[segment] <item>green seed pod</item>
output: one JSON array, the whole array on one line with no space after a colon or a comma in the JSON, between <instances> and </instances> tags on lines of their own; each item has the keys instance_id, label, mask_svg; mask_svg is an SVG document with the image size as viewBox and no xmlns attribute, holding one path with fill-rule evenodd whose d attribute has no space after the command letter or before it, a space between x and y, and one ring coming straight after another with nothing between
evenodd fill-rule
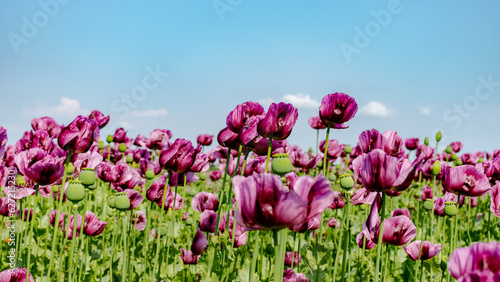
<instances>
[{"instance_id":1,"label":"green seed pod","mask_svg":"<svg viewBox=\"0 0 500 282\"><path fill-rule=\"evenodd\" d=\"M452 154L451 156L451 160L454 161L456 161L458 158L456 154Z\"/></svg>"},{"instance_id":2,"label":"green seed pod","mask_svg":"<svg viewBox=\"0 0 500 282\"><path fill-rule=\"evenodd\" d=\"M454 162L456 166L458 166L463 165L463 161L459 158L456 158L458 159Z\"/></svg>"},{"instance_id":3,"label":"green seed pod","mask_svg":"<svg viewBox=\"0 0 500 282\"><path fill-rule=\"evenodd\" d=\"M167 233L167 227L165 223L161 223L157 229L157 235L162 236L166 235Z\"/></svg>"},{"instance_id":4,"label":"green seed pod","mask_svg":"<svg viewBox=\"0 0 500 282\"><path fill-rule=\"evenodd\" d=\"M457 208L454 202L448 201L449 202L445 202L445 206L444 210L445 214L451 217L457 214Z\"/></svg>"},{"instance_id":5,"label":"green seed pod","mask_svg":"<svg viewBox=\"0 0 500 282\"><path fill-rule=\"evenodd\" d=\"M81 181L77 180L70 180L67 187L66 191L66 195L67 199L74 203L77 203L84 199L85 195L85 187L83 186Z\"/></svg>"},{"instance_id":6,"label":"green seed pod","mask_svg":"<svg viewBox=\"0 0 500 282\"><path fill-rule=\"evenodd\" d=\"M328 178L329 181L334 182L337 180L337 175L336 177L335 173L330 173L327 178Z\"/></svg>"},{"instance_id":7,"label":"green seed pod","mask_svg":"<svg viewBox=\"0 0 500 282\"><path fill-rule=\"evenodd\" d=\"M96 177L94 169L90 168L83 168L79 176L79 180L83 182L81 183L86 186L88 186L93 185L96 181Z\"/></svg>"},{"instance_id":8,"label":"green seed pod","mask_svg":"<svg viewBox=\"0 0 500 282\"><path fill-rule=\"evenodd\" d=\"M108 199L108 203L109 207L114 208L115 208L115 198L117 197L113 196L110 196Z\"/></svg>"},{"instance_id":9,"label":"green seed pod","mask_svg":"<svg viewBox=\"0 0 500 282\"><path fill-rule=\"evenodd\" d=\"M428 199L427 198L423 204L424 209L429 210L433 210L434 206L434 200L429 198Z\"/></svg>"},{"instance_id":10,"label":"green seed pod","mask_svg":"<svg viewBox=\"0 0 500 282\"><path fill-rule=\"evenodd\" d=\"M189 196L194 197L198 192L194 189L190 189L188 193Z\"/></svg>"},{"instance_id":11,"label":"green seed pod","mask_svg":"<svg viewBox=\"0 0 500 282\"><path fill-rule=\"evenodd\" d=\"M113 136L112 135L108 135L106 139L107 142L110 143L113 141Z\"/></svg>"},{"instance_id":12,"label":"green seed pod","mask_svg":"<svg viewBox=\"0 0 500 282\"><path fill-rule=\"evenodd\" d=\"M155 176L155 174L153 170L149 169L145 172L145 178L149 180L153 179Z\"/></svg>"},{"instance_id":13,"label":"green seed pod","mask_svg":"<svg viewBox=\"0 0 500 282\"><path fill-rule=\"evenodd\" d=\"M125 143L121 143L119 146L119 148L118 148L121 153L122 151L122 153L126 151L127 148Z\"/></svg>"},{"instance_id":14,"label":"green seed pod","mask_svg":"<svg viewBox=\"0 0 500 282\"><path fill-rule=\"evenodd\" d=\"M435 138L437 142L441 141L442 137L441 131L438 131L436 135L436 138Z\"/></svg>"},{"instance_id":15,"label":"green seed pod","mask_svg":"<svg viewBox=\"0 0 500 282\"><path fill-rule=\"evenodd\" d=\"M415 203L413 201L409 201L408 204L408 209L410 210L414 210L415 208Z\"/></svg>"},{"instance_id":16,"label":"green seed pod","mask_svg":"<svg viewBox=\"0 0 500 282\"><path fill-rule=\"evenodd\" d=\"M206 174L202 172L203 173L199 173L199 175L198 175L200 180L203 181L205 181L207 179L207 175Z\"/></svg>"},{"instance_id":17,"label":"green seed pod","mask_svg":"<svg viewBox=\"0 0 500 282\"><path fill-rule=\"evenodd\" d=\"M274 254L274 246L270 244L267 244L266 247L266 249L265 249L268 254L270 255Z\"/></svg>"},{"instance_id":18,"label":"green seed pod","mask_svg":"<svg viewBox=\"0 0 500 282\"><path fill-rule=\"evenodd\" d=\"M101 150L105 148L106 146L102 140L98 142L98 149Z\"/></svg>"},{"instance_id":19,"label":"green seed pod","mask_svg":"<svg viewBox=\"0 0 500 282\"><path fill-rule=\"evenodd\" d=\"M344 149L344 151L346 154L350 154L352 152L352 148L351 145L346 145Z\"/></svg>"},{"instance_id":20,"label":"green seed pod","mask_svg":"<svg viewBox=\"0 0 500 282\"><path fill-rule=\"evenodd\" d=\"M420 199L422 196L422 192L420 191L418 191L413 195L415 199Z\"/></svg>"},{"instance_id":21,"label":"green seed pod","mask_svg":"<svg viewBox=\"0 0 500 282\"><path fill-rule=\"evenodd\" d=\"M127 194L123 192L119 193L117 193L116 196L114 203L116 209L121 210L125 210L129 209L130 205L130 200L127 196Z\"/></svg>"},{"instance_id":22,"label":"green seed pod","mask_svg":"<svg viewBox=\"0 0 500 282\"><path fill-rule=\"evenodd\" d=\"M129 164L133 162L133 157L131 155L127 155L126 158L126 162Z\"/></svg>"},{"instance_id":23,"label":"green seed pod","mask_svg":"<svg viewBox=\"0 0 500 282\"><path fill-rule=\"evenodd\" d=\"M280 154L273 155L273 160L271 165L271 169L273 173L277 174L282 176L290 172L294 171L294 168L292 164L288 154L282 153L278 153Z\"/></svg>"},{"instance_id":24,"label":"green seed pod","mask_svg":"<svg viewBox=\"0 0 500 282\"><path fill-rule=\"evenodd\" d=\"M439 175L439 174L441 170L441 166L439 160L437 160L433 163L432 167L432 171L433 175Z\"/></svg>"},{"instance_id":25,"label":"green seed pod","mask_svg":"<svg viewBox=\"0 0 500 282\"><path fill-rule=\"evenodd\" d=\"M424 143L427 147L429 144L429 138L427 137L425 137L424 142Z\"/></svg>"},{"instance_id":26,"label":"green seed pod","mask_svg":"<svg viewBox=\"0 0 500 282\"><path fill-rule=\"evenodd\" d=\"M69 163L67 167L66 166L66 171L68 174L72 174L74 172L74 168L73 163Z\"/></svg>"},{"instance_id":27,"label":"green seed pod","mask_svg":"<svg viewBox=\"0 0 500 282\"><path fill-rule=\"evenodd\" d=\"M345 190L349 190L355 185L354 180L350 174L344 174L340 175L340 186Z\"/></svg>"},{"instance_id":28,"label":"green seed pod","mask_svg":"<svg viewBox=\"0 0 500 282\"><path fill-rule=\"evenodd\" d=\"M452 147L449 145L448 145L445 150L445 153L449 154L453 153Z\"/></svg>"},{"instance_id":29,"label":"green seed pod","mask_svg":"<svg viewBox=\"0 0 500 282\"><path fill-rule=\"evenodd\" d=\"M186 224L188 225L192 225L194 222L193 218L189 217L186 219Z\"/></svg>"}]
</instances>

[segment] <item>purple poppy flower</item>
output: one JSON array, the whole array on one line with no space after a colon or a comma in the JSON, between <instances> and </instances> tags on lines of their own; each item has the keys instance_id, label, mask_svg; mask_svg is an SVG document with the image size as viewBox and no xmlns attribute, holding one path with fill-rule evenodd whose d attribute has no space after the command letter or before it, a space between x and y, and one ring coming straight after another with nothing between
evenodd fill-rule
<instances>
[{"instance_id":1,"label":"purple poppy flower","mask_svg":"<svg viewBox=\"0 0 500 282\"><path fill-rule=\"evenodd\" d=\"M411 151L417 149L417 148L419 144L419 139L417 138L406 138L404 144L407 149Z\"/></svg>"},{"instance_id":2,"label":"purple poppy flower","mask_svg":"<svg viewBox=\"0 0 500 282\"><path fill-rule=\"evenodd\" d=\"M101 234L104 230L107 224L107 222L101 221L99 219L93 212L89 211L87 211L85 216L84 229L84 234L88 236L97 236Z\"/></svg>"},{"instance_id":3,"label":"purple poppy flower","mask_svg":"<svg viewBox=\"0 0 500 282\"><path fill-rule=\"evenodd\" d=\"M161 170L162 168L157 160L153 162L147 159L141 159L139 162L139 172L141 176L141 177L145 178L145 175L148 170L152 170L156 176L157 175L161 172Z\"/></svg>"},{"instance_id":4,"label":"purple poppy flower","mask_svg":"<svg viewBox=\"0 0 500 282\"><path fill-rule=\"evenodd\" d=\"M337 229L341 227L341 223L340 220L337 219L333 217L331 218L327 221L327 226L331 228L337 228Z\"/></svg>"},{"instance_id":5,"label":"purple poppy flower","mask_svg":"<svg viewBox=\"0 0 500 282\"><path fill-rule=\"evenodd\" d=\"M6 129L1 126L0 127L0 159L4 157L6 146L8 140L7 136L7 132Z\"/></svg>"},{"instance_id":6,"label":"purple poppy flower","mask_svg":"<svg viewBox=\"0 0 500 282\"><path fill-rule=\"evenodd\" d=\"M293 182L293 186L291 186L291 190L299 195L300 197L308 202L306 218L309 219L321 214L322 212L328 208L335 198L335 194L331 190L330 183L326 177L320 175L315 178L308 176L304 176L299 178Z\"/></svg>"},{"instance_id":7,"label":"purple poppy flower","mask_svg":"<svg viewBox=\"0 0 500 282\"><path fill-rule=\"evenodd\" d=\"M426 201L428 199L433 199L433 192L432 188L427 185L422 189L422 195L421 199L422 201Z\"/></svg>"},{"instance_id":8,"label":"purple poppy flower","mask_svg":"<svg viewBox=\"0 0 500 282\"><path fill-rule=\"evenodd\" d=\"M395 209L392 214L392 218L393 217L401 215L406 216L411 219L411 215L409 210L405 209Z\"/></svg>"},{"instance_id":9,"label":"purple poppy flower","mask_svg":"<svg viewBox=\"0 0 500 282\"><path fill-rule=\"evenodd\" d=\"M363 248L363 245L364 243L365 249L373 249L377 245L370 237L366 237L364 232L363 231L359 233L358 234L356 237L356 242L360 248Z\"/></svg>"},{"instance_id":10,"label":"purple poppy flower","mask_svg":"<svg viewBox=\"0 0 500 282\"><path fill-rule=\"evenodd\" d=\"M311 230L315 230L319 228L321 224L321 214L319 214L315 216L310 218L304 222L294 226L290 229L294 231L294 232L303 233L306 231Z\"/></svg>"},{"instance_id":11,"label":"purple poppy flower","mask_svg":"<svg viewBox=\"0 0 500 282\"><path fill-rule=\"evenodd\" d=\"M402 158L405 154L404 145L403 139L393 130L390 130L386 131L382 134L383 138L383 150L388 154L392 156L394 156L398 158Z\"/></svg>"},{"instance_id":12,"label":"purple poppy flower","mask_svg":"<svg viewBox=\"0 0 500 282\"><path fill-rule=\"evenodd\" d=\"M35 131L42 130L46 130L51 138L56 138L58 137L60 133L62 128L53 118L49 117L43 117L41 118L33 118L31 121L31 125L33 130Z\"/></svg>"},{"instance_id":13,"label":"purple poppy flower","mask_svg":"<svg viewBox=\"0 0 500 282\"><path fill-rule=\"evenodd\" d=\"M198 228L197 232L196 233L191 246L191 251L194 253L192 254L200 255L205 251L208 245L208 241L206 235Z\"/></svg>"},{"instance_id":14,"label":"purple poppy flower","mask_svg":"<svg viewBox=\"0 0 500 282\"><path fill-rule=\"evenodd\" d=\"M203 192L200 192L194 196L191 202L191 206L195 211L202 212L206 210L210 210L217 211L219 207L219 204L217 198L219 197L215 194L214 194L207 192L201 191Z\"/></svg>"},{"instance_id":15,"label":"purple poppy flower","mask_svg":"<svg viewBox=\"0 0 500 282\"><path fill-rule=\"evenodd\" d=\"M302 259L301 255L297 252L286 252L285 254L285 258L284 262L285 266L292 266L292 259L293 261L293 265L294 267L298 265L298 263L302 261Z\"/></svg>"},{"instance_id":16,"label":"purple poppy flower","mask_svg":"<svg viewBox=\"0 0 500 282\"><path fill-rule=\"evenodd\" d=\"M352 196L351 197L350 203L354 205L370 204L370 206L373 202L377 194L377 192L371 192L365 189L366 188L361 188L354 191Z\"/></svg>"},{"instance_id":17,"label":"purple poppy flower","mask_svg":"<svg viewBox=\"0 0 500 282\"><path fill-rule=\"evenodd\" d=\"M368 153L376 149L384 149L383 135L377 130L376 129L373 129L364 131L359 135L358 139L358 143L357 145L362 153Z\"/></svg>"},{"instance_id":18,"label":"purple poppy flower","mask_svg":"<svg viewBox=\"0 0 500 282\"><path fill-rule=\"evenodd\" d=\"M321 120L322 119L318 116L314 116L316 117L310 117L308 120L309 125L314 129L318 130L321 129L325 129L326 127Z\"/></svg>"},{"instance_id":19,"label":"purple poppy flower","mask_svg":"<svg viewBox=\"0 0 500 282\"><path fill-rule=\"evenodd\" d=\"M201 134L197 136L197 143L202 146L210 146L212 144L213 138L215 136L208 134Z\"/></svg>"},{"instance_id":20,"label":"purple poppy flower","mask_svg":"<svg viewBox=\"0 0 500 282\"><path fill-rule=\"evenodd\" d=\"M49 221L52 227L54 227L56 217L57 213L57 210L52 210L50 214L50 218ZM66 215L67 217L67 213L60 212L59 224L57 225L62 229L64 226L64 219Z\"/></svg>"},{"instance_id":21,"label":"purple poppy flower","mask_svg":"<svg viewBox=\"0 0 500 282\"><path fill-rule=\"evenodd\" d=\"M232 240L233 234L233 228L235 233L234 235L235 241L233 244L233 247L239 247L245 245L247 241L247 235L245 231L245 227L243 227L238 224L237 223L235 227L234 225L234 218L231 214L229 217L229 236L230 240ZM220 232L224 233L227 223L227 213L224 213L224 214L219 222L219 226L218 227L220 231ZM231 213L233 212L232 210Z\"/></svg>"},{"instance_id":22,"label":"purple poppy flower","mask_svg":"<svg viewBox=\"0 0 500 282\"><path fill-rule=\"evenodd\" d=\"M457 142L452 142L450 145L452 149L453 152L456 153L460 152L463 147L463 144L459 141L455 141Z\"/></svg>"},{"instance_id":23,"label":"purple poppy flower","mask_svg":"<svg viewBox=\"0 0 500 282\"><path fill-rule=\"evenodd\" d=\"M22 138L16 142L15 146L18 152L31 149L32 148L40 148L46 151L50 151L53 146L52 140L49 134L46 130L41 129L36 131L26 131Z\"/></svg>"},{"instance_id":24,"label":"purple poppy flower","mask_svg":"<svg viewBox=\"0 0 500 282\"><path fill-rule=\"evenodd\" d=\"M187 250L183 248L181 248L181 254L180 256L184 264L196 264L198 263L198 259L202 256L200 255L195 255L191 250Z\"/></svg>"},{"instance_id":25,"label":"purple poppy flower","mask_svg":"<svg viewBox=\"0 0 500 282\"><path fill-rule=\"evenodd\" d=\"M197 153L194 161L189 171L194 172L207 172L210 166L208 162L209 162L209 159L207 155L206 154L198 153ZM202 145L197 145L200 146Z\"/></svg>"},{"instance_id":26,"label":"purple poppy flower","mask_svg":"<svg viewBox=\"0 0 500 282\"><path fill-rule=\"evenodd\" d=\"M76 159L73 163L76 170L81 170L81 168L90 168L95 169L98 165L102 163L103 157L97 152L93 152L90 150L85 153L77 154Z\"/></svg>"},{"instance_id":27,"label":"purple poppy flower","mask_svg":"<svg viewBox=\"0 0 500 282\"><path fill-rule=\"evenodd\" d=\"M284 270L283 277L283 282L307 282L309 281L306 277L304 273L296 273L290 268L286 268L288 269Z\"/></svg>"},{"instance_id":28,"label":"purple poppy flower","mask_svg":"<svg viewBox=\"0 0 500 282\"><path fill-rule=\"evenodd\" d=\"M86 117L80 115L67 126L63 128L58 138L58 145L66 151L70 151L76 153L83 153L89 150L94 140L99 134L99 127L97 122L93 121Z\"/></svg>"},{"instance_id":29,"label":"purple poppy flower","mask_svg":"<svg viewBox=\"0 0 500 282\"><path fill-rule=\"evenodd\" d=\"M217 137L218 143L223 147L238 151L241 144L239 140L239 134L235 133L228 128L226 127L220 131Z\"/></svg>"},{"instance_id":30,"label":"purple poppy flower","mask_svg":"<svg viewBox=\"0 0 500 282\"><path fill-rule=\"evenodd\" d=\"M148 138L140 134L139 133L135 139L134 138L133 144L139 147L146 147L148 143Z\"/></svg>"},{"instance_id":31,"label":"purple poppy flower","mask_svg":"<svg viewBox=\"0 0 500 282\"><path fill-rule=\"evenodd\" d=\"M172 134L170 130L164 129L156 129L151 132L147 143L147 147L153 150L161 150L166 149L169 145L169 141L172 136Z\"/></svg>"},{"instance_id":32,"label":"purple poppy flower","mask_svg":"<svg viewBox=\"0 0 500 282\"><path fill-rule=\"evenodd\" d=\"M264 109L258 102L247 101L247 102L237 105L235 109L229 113L226 119L226 124L228 129L235 133L239 133L240 130L245 124L250 117L265 114Z\"/></svg>"},{"instance_id":33,"label":"purple poppy flower","mask_svg":"<svg viewBox=\"0 0 500 282\"><path fill-rule=\"evenodd\" d=\"M328 147L327 154L329 158L333 159L333 161L337 159L341 154L343 150L340 146L338 141L334 139L332 139L328 141ZM325 146L325 140L321 140L323 141L320 141L319 146L320 151L324 152Z\"/></svg>"},{"instance_id":34,"label":"purple poppy flower","mask_svg":"<svg viewBox=\"0 0 500 282\"><path fill-rule=\"evenodd\" d=\"M500 217L500 192L499 194L500 186L500 181L497 180L495 185L492 187L490 201L491 202L490 206L490 210L495 216Z\"/></svg>"},{"instance_id":35,"label":"purple poppy flower","mask_svg":"<svg viewBox=\"0 0 500 282\"><path fill-rule=\"evenodd\" d=\"M151 159L151 151L147 149L144 149L140 148L135 150L133 155L134 161L134 162L139 163L141 159Z\"/></svg>"},{"instance_id":36,"label":"purple poppy flower","mask_svg":"<svg viewBox=\"0 0 500 282\"><path fill-rule=\"evenodd\" d=\"M101 129L107 125L110 119L110 116L105 117L103 113L97 110L93 110L89 115L88 117L91 121L92 120L96 121L100 129Z\"/></svg>"},{"instance_id":37,"label":"purple poppy flower","mask_svg":"<svg viewBox=\"0 0 500 282\"><path fill-rule=\"evenodd\" d=\"M336 191L337 192L333 192L334 196L332 201L329 206L329 208L333 210L336 209L341 209L345 207L345 200L341 193Z\"/></svg>"},{"instance_id":38,"label":"purple poppy flower","mask_svg":"<svg viewBox=\"0 0 500 282\"><path fill-rule=\"evenodd\" d=\"M216 225L217 223L217 212L210 210L206 209L200 216L200 220L199 225L200 230L204 232L214 233L217 227Z\"/></svg>"},{"instance_id":39,"label":"purple poppy flower","mask_svg":"<svg viewBox=\"0 0 500 282\"><path fill-rule=\"evenodd\" d=\"M352 119L355 115L358 109L355 99L346 94L337 92L335 93L326 95L322 100L319 109L319 115L323 124L325 125L329 125L334 128L347 128L344 123Z\"/></svg>"},{"instance_id":40,"label":"purple poppy flower","mask_svg":"<svg viewBox=\"0 0 500 282\"><path fill-rule=\"evenodd\" d=\"M473 165L462 165L454 168L446 167L443 172L443 176L442 183L444 189L449 192L466 196L474 197L481 196L489 192L491 188L489 182L484 173L475 168Z\"/></svg>"},{"instance_id":41,"label":"purple poppy flower","mask_svg":"<svg viewBox=\"0 0 500 282\"><path fill-rule=\"evenodd\" d=\"M63 159L61 158L53 157L43 150L39 148L34 148L27 151L23 151L16 156L14 160L21 173L32 181L43 186L52 184L59 180L63 176L64 172Z\"/></svg>"},{"instance_id":42,"label":"purple poppy flower","mask_svg":"<svg viewBox=\"0 0 500 282\"><path fill-rule=\"evenodd\" d=\"M389 218L384 221L383 238L383 243L392 245L399 246L405 245L415 238L416 234L416 227L408 216L402 215ZM375 233L375 241L378 242L378 229Z\"/></svg>"},{"instance_id":43,"label":"purple poppy flower","mask_svg":"<svg viewBox=\"0 0 500 282\"><path fill-rule=\"evenodd\" d=\"M298 110L291 104L281 102L277 104L273 102L270 106L268 111L266 115L263 119L259 121L257 128L258 133L263 137L267 138L271 138L275 140L281 140L285 139L290 135L293 128L297 120L298 116Z\"/></svg>"},{"instance_id":44,"label":"purple poppy flower","mask_svg":"<svg viewBox=\"0 0 500 282\"><path fill-rule=\"evenodd\" d=\"M199 179L198 175L197 177L193 172L190 172L179 174L175 172L171 172L171 176L169 181L169 185L172 186L184 186L184 182L186 182L186 184L196 183Z\"/></svg>"},{"instance_id":45,"label":"purple poppy flower","mask_svg":"<svg viewBox=\"0 0 500 282\"><path fill-rule=\"evenodd\" d=\"M220 179L222 176L223 172L219 170L213 170L215 171L210 171L208 174L210 178L212 181L216 181Z\"/></svg>"},{"instance_id":46,"label":"purple poppy flower","mask_svg":"<svg viewBox=\"0 0 500 282\"><path fill-rule=\"evenodd\" d=\"M407 245L409 246L403 246L404 251L406 252L411 259L415 261L419 259L420 257L420 260L425 260L430 259L439 254L442 248L442 244L435 244L435 245L428 241L424 241L421 245L421 240L417 240Z\"/></svg>"},{"instance_id":47,"label":"purple poppy flower","mask_svg":"<svg viewBox=\"0 0 500 282\"><path fill-rule=\"evenodd\" d=\"M302 198L296 193L285 188L282 183L279 176L265 173L266 174L255 174L249 177L237 176L233 178L234 193L238 206L235 217L239 225L245 226L251 230L258 230L279 229L288 227L292 227L306 220L308 211L310 207L308 201ZM311 190L310 187L303 191ZM312 210L316 211L316 207Z\"/></svg>"},{"instance_id":48,"label":"purple poppy flower","mask_svg":"<svg viewBox=\"0 0 500 282\"><path fill-rule=\"evenodd\" d=\"M188 171L191 167L196 159L196 155L201 152L201 146L199 146L195 149L190 141L180 138L181 139L176 139L172 145L166 149L162 150L160 157L160 164L164 169L178 173L184 173Z\"/></svg>"},{"instance_id":49,"label":"purple poppy flower","mask_svg":"<svg viewBox=\"0 0 500 282\"><path fill-rule=\"evenodd\" d=\"M132 221L131 221L133 225L136 229L138 231L142 231L145 229L147 222L147 217L145 212L138 210L137 210L132 218Z\"/></svg>"},{"instance_id":50,"label":"purple poppy flower","mask_svg":"<svg viewBox=\"0 0 500 282\"><path fill-rule=\"evenodd\" d=\"M131 189L125 189L124 192L127 193L127 197L128 197L130 201L130 205L129 210L132 210L138 207L143 202L144 198L138 191Z\"/></svg>"},{"instance_id":51,"label":"purple poppy flower","mask_svg":"<svg viewBox=\"0 0 500 282\"><path fill-rule=\"evenodd\" d=\"M21 268L7 269L0 272L0 282L25 282L27 281L26 277L28 272L26 267ZM30 282L34 282L35 281L32 274L30 272L28 281Z\"/></svg>"},{"instance_id":52,"label":"purple poppy flower","mask_svg":"<svg viewBox=\"0 0 500 282\"><path fill-rule=\"evenodd\" d=\"M126 135L126 130L125 132L124 128L120 128L116 129L114 134L113 137L113 142L120 144L121 143L125 143L126 141L127 136Z\"/></svg>"},{"instance_id":53,"label":"purple poppy flower","mask_svg":"<svg viewBox=\"0 0 500 282\"><path fill-rule=\"evenodd\" d=\"M470 246L455 249L450 256L447 265L450 272L451 276L458 280L462 278L462 281L499 281L493 279L493 277L500 278L500 243L495 242L489 243L480 242L478 243L474 243ZM478 278L491 277L491 280L466 280L467 277L474 277Z\"/></svg>"}]
</instances>

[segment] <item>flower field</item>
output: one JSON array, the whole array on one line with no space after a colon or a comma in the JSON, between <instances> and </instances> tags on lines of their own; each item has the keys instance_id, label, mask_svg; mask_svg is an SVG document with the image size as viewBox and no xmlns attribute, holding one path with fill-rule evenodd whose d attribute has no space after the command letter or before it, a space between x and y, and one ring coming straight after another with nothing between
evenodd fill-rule
<instances>
[{"instance_id":1,"label":"flower field","mask_svg":"<svg viewBox=\"0 0 500 282\"><path fill-rule=\"evenodd\" d=\"M393 130L380 132L376 129L368 129L360 134L357 144L338 143L359 109L355 99L343 92L324 95L317 115L309 119L311 133L319 137L308 151L287 141L298 118L298 109L288 103L272 103L267 110L257 102L245 102L236 106L220 124L221 131L216 135L200 134L196 141L176 138L169 129L156 129L147 136L129 136L123 128L114 129L114 135L102 136L100 132L111 118L96 110L87 116L78 116L65 127L50 117L32 118L30 128L20 140L8 140L8 132L0 125L0 212L2 221L1 240L0 281L463 281L500 281L500 196L500 150L489 152L463 152L461 141L441 145L441 134L422 138L400 136ZM429 137L436 140L436 147L429 147ZM214 140L218 145L208 150Z\"/></svg>"}]
</instances>

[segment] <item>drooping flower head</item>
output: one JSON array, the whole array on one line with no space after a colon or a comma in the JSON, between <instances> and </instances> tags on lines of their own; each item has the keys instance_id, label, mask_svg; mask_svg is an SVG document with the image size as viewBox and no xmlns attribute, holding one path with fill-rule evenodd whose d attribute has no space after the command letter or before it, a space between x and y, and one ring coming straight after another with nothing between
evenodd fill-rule
<instances>
[{"instance_id":1,"label":"drooping flower head","mask_svg":"<svg viewBox=\"0 0 500 282\"><path fill-rule=\"evenodd\" d=\"M201 145L202 146L209 146L213 143L212 142L214 136L209 134L201 134L197 136L197 143Z\"/></svg>"},{"instance_id":2,"label":"drooping flower head","mask_svg":"<svg viewBox=\"0 0 500 282\"><path fill-rule=\"evenodd\" d=\"M76 153L83 153L89 150L94 140L99 134L99 127L96 121L91 120L88 118L80 115L67 126L62 129L60 135L59 133L58 142L59 146L66 151L70 151Z\"/></svg>"},{"instance_id":3,"label":"drooping flower head","mask_svg":"<svg viewBox=\"0 0 500 282\"><path fill-rule=\"evenodd\" d=\"M323 124L328 126L329 125L333 128L343 129L349 127L344 125L344 123L352 119L355 115L358 109L355 99L346 94L337 92L335 93L326 95L322 100L319 109L319 115Z\"/></svg>"},{"instance_id":4,"label":"drooping flower head","mask_svg":"<svg viewBox=\"0 0 500 282\"><path fill-rule=\"evenodd\" d=\"M404 144L407 149L411 151L417 149L419 144L419 139L417 138L406 138Z\"/></svg>"},{"instance_id":5,"label":"drooping flower head","mask_svg":"<svg viewBox=\"0 0 500 282\"><path fill-rule=\"evenodd\" d=\"M275 140L284 140L290 135L293 128L297 120L298 116L298 110L291 104L281 102L277 104L272 102L267 113L265 117L258 122L257 129L258 133L263 137L267 138L271 138Z\"/></svg>"},{"instance_id":6,"label":"drooping flower head","mask_svg":"<svg viewBox=\"0 0 500 282\"><path fill-rule=\"evenodd\" d=\"M322 119L318 116L314 116L316 117L310 117L308 120L309 125L314 129L318 129L317 130L321 129L325 129L326 127L321 120Z\"/></svg>"}]
</instances>

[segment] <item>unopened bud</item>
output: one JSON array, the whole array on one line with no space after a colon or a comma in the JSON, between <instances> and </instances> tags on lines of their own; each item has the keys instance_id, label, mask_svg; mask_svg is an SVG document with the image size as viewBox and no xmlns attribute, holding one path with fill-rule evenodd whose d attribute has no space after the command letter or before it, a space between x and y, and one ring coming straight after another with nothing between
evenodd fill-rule
<instances>
[{"instance_id":1,"label":"unopened bud","mask_svg":"<svg viewBox=\"0 0 500 282\"><path fill-rule=\"evenodd\" d=\"M433 175L439 175L439 174L441 170L441 166L439 160L437 160L433 163L432 167L432 171Z\"/></svg>"},{"instance_id":2,"label":"unopened bud","mask_svg":"<svg viewBox=\"0 0 500 282\"><path fill-rule=\"evenodd\" d=\"M436 140L437 142L441 141L442 137L441 131L438 131L436 135Z\"/></svg>"}]
</instances>

